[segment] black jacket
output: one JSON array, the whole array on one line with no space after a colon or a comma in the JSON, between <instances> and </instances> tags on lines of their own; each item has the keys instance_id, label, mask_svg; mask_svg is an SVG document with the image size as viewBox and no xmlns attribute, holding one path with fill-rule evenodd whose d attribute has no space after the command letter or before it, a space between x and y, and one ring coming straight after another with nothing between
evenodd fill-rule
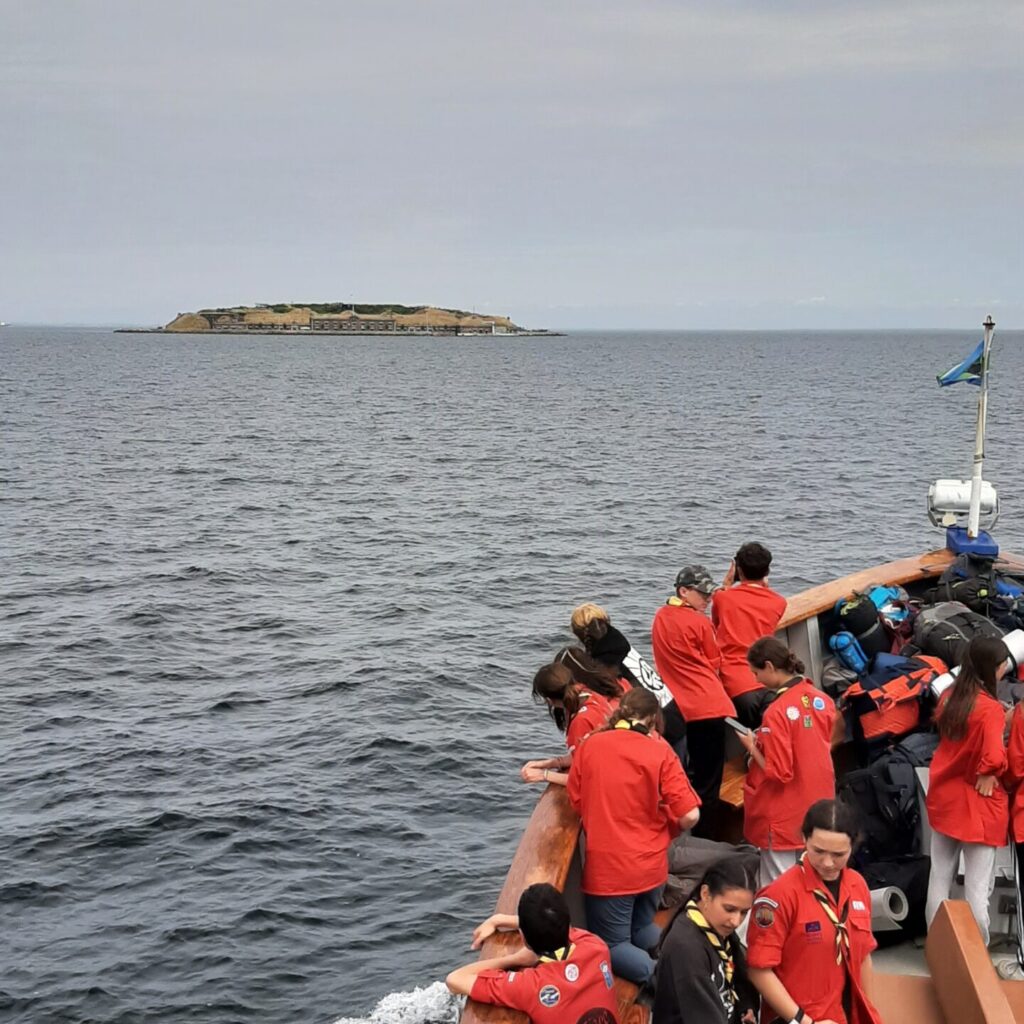
<instances>
[{"instance_id":1,"label":"black jacket","mask_svg":"<svg viewBox=\"0 0 1024 1024\"><path fill-rule=\"evenodd\" d=\"M757 1013L760 998L747 976L745 955L740 942L734 936L729 942L735 965L733 985L739 1000L731 1013L728 1007L723 962L702 931L681 911L674 920L663 941L657 965L655 997L652 1010L652 1024L738 1024L746 1011L752 1009Z\"/></svg>"}]
</instances>

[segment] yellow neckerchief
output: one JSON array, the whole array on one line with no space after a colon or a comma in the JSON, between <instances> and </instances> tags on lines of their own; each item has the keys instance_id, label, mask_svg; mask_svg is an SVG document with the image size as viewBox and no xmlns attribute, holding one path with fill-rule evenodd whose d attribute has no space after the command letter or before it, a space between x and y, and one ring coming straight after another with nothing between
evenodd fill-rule
<instances>
[{"instance_id":1,"label":"yellow neckerchief","mask_svg":"<svg viewBox=\"0 0 1024 1024\"><path fill-rule=\"evenodd\" d=\"M845 959L849 959L850 951L850 941L847 922L850 902L848 898L837 916L831 896L826 888L815 887L812 891L814 896L835 928L836 963L841 966ZM799 857L803 867L804 856Z\"/></svg>"},{"instance_id":2,"label":"yellow neckerchief","mask_svg":"<svg viewBox=\"0 0 1024 1024\"><path fill-rule=\"evenodd\" d=\"M571 957L575 949L575 945L571 943L566 947L562 947L556 950L552 953L539 956L538 960L543 963L561 961L566 961Z\"/></svg>"},{"instance_id":3,"label":"yellow neckerchief","mask_svg":"<svg viewBox=\"0 0 1024 1024\"><path fill-rule=\"evenodd\" d=\"M723 972L727 989L726 997L734 1007L738 1000L738 996L732 985L735 969L734 961L731 955L726 949L721 939L707 921L694 900L690 900L686 905L685 909L687 917L703 932L723 963Z\"/></svg>"},{"instance_id":4,"label":"yellow neckerchief","mask_svg":"<svg viewBox=\"0 0 1024 1024\"><path fill-rule=\"evenodd\" d=\"M614 726L615 729L632 730L646 735L650 733L647 727L637 720L632 719L628 720L623 719L616 722Z\"/></svg>"}]
</instances>

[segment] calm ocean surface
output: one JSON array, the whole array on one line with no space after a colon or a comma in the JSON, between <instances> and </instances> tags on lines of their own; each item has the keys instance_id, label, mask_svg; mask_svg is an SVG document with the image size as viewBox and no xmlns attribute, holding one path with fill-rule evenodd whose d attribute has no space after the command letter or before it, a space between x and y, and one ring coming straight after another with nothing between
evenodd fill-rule
<instances>
[{"instance_id":1,"label":"calm ocean surface","mask_svg":"<svg viewBox=\"0 0 1024 1024\"><path fill-rule=\"evenodd\" d=\"M0 330L3 713L0 717L0 1016L4 1022L326 1022L349 1017L423 1024L452 1012L436 982L467 954L471 927L489 913L536 793L517 780L522 760L560 750L562 740L528 695L532 673L566 640L569 609L595 598L645 651L650 620L683 562L704 561L719 576L740 541L761 538L776 552L775 586L787 594L866 565L940 544L923 513L930 479L969 473L976 390L963 385L941 391L933 379L973 348L978 332L760 333L581 333L562 338L396 339L118 336L102 329ZM1020 447L1024 333L996 332L987 470L1007 509L997 534L1006 549L1024 550L1024 450Z\"/></svg>"}]
</instances>

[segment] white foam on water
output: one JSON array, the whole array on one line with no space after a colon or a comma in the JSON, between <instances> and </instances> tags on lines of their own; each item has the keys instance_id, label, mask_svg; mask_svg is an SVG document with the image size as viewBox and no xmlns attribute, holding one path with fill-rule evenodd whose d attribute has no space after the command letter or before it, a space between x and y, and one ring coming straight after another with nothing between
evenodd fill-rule
<instances>
[{"instance_id":1,"label":"white foam on water","mask_svg":"<svg viewBox=\"0 0 1024 1024\"><path fill-rule=\"evenodd\" d=\"M419 988L406 992L390 993L382 999L366 1018L341 1017L332 1024L457 1024L462 1000L452 995L443 982L436 982L425 988Z\"/></svg>"}]
</instances>

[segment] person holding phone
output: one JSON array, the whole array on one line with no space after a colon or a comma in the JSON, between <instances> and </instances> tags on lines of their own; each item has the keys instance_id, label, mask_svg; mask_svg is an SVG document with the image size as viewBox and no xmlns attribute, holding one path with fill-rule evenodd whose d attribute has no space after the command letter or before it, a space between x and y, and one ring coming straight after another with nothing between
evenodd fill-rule
<instances>
[{"instance_id":1,"label":"person holding phone","mask_svg":"<svg viewBox=\"0 0 1024 1024\"><path fill-rule=\"evenodd\" d=\"M801 828L806 808L816 801L835 797L835 772L831 754L831 743L836 721L835 703L804 676L804 666L788 647L773 636L763 636L751 644L747 656L752 676L777 695L765 712L759 729L738 736L751 758L744 786L744 837L760 850L760 884L767 885L795 864L804 844Z\"/></svg>"}]
</instances>

